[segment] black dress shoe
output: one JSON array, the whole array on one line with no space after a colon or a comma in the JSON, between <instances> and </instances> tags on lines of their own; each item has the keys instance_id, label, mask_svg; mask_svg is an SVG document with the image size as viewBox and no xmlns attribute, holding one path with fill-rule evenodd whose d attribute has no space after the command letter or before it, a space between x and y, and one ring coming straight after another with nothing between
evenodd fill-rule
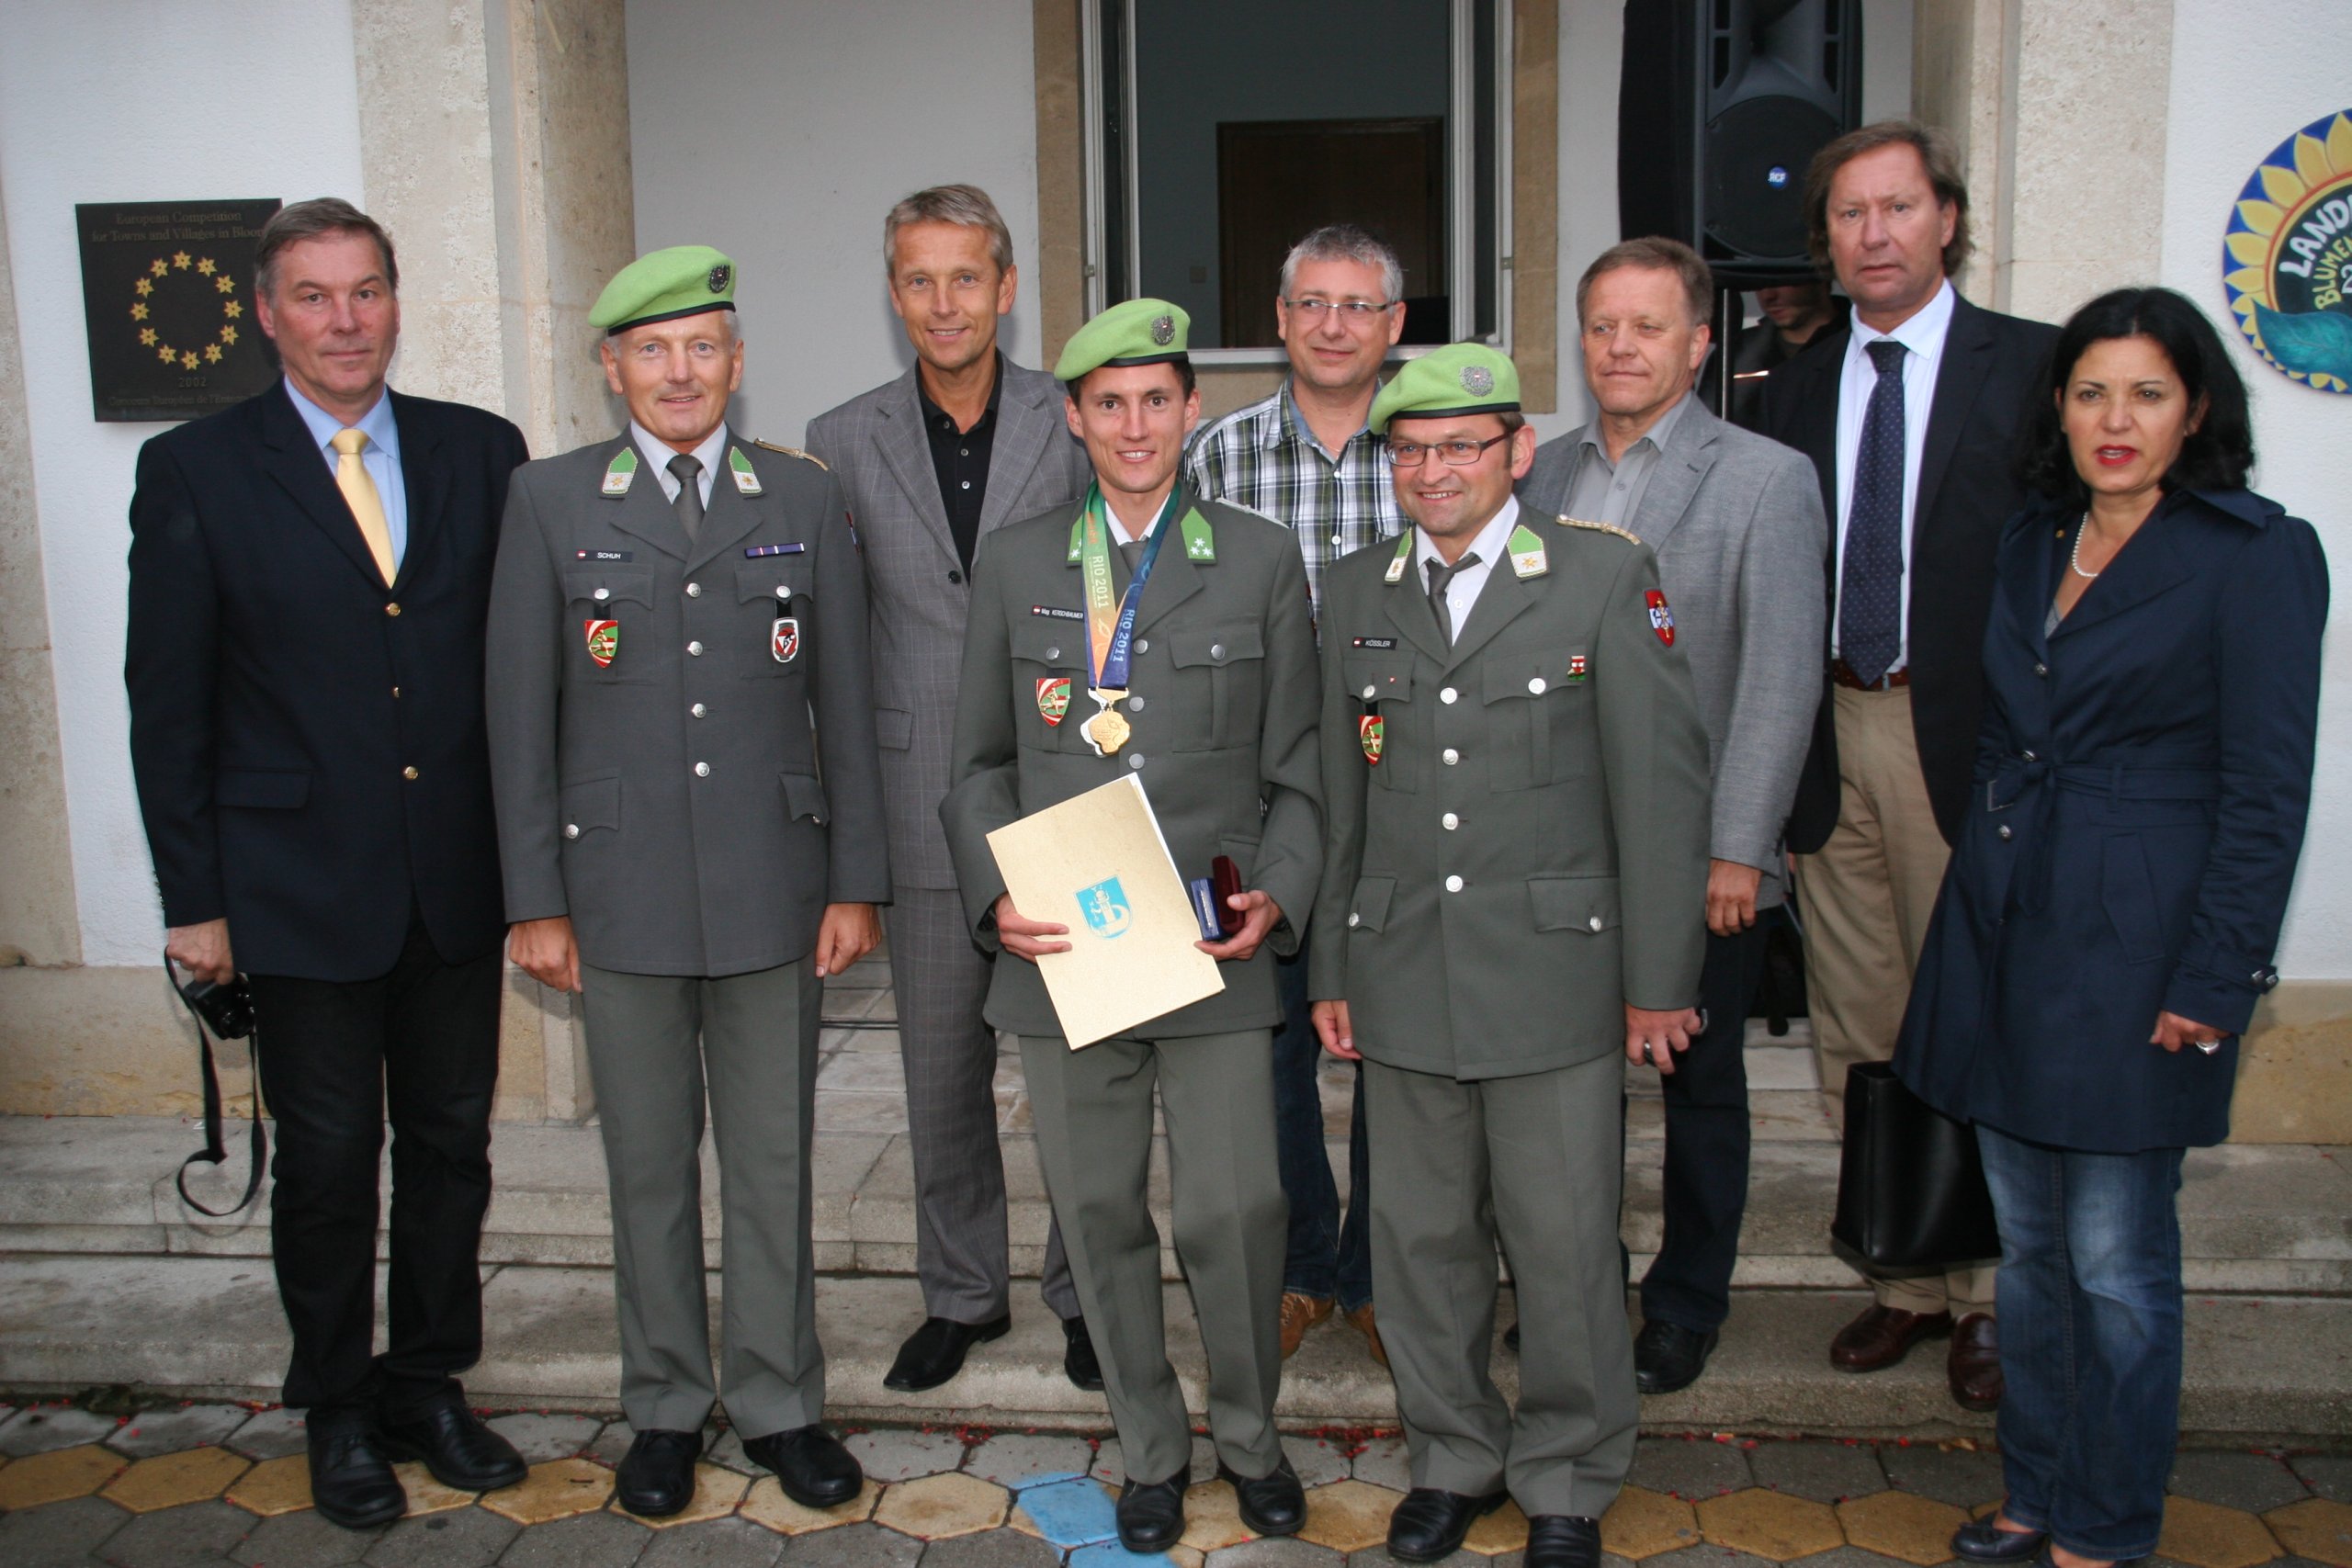
<instances>
[{"instance_id":1,"label":"black dress shoe","mask_svg":"<svg viewBox=\"0 0 2352 1568\"><path fill-rule=\"evenodd\" d=\"M481 1493L515 1484L526 1476L528 1468L511 1442L485 1426L459 1399L452 1398L434 1405L422 1414L401 1421L379 1420L378 1444L390 1459L421 1461L436 1482L454 1490Z\"/></svg>"},{"instance_id":2,"label":"black dress shoe","mask_svg":"<svg viewBox=\"0 0 2352 1568\"><path fill-rule=\"evenodd\" d=\"M1102 1392L1104 1385L1100 1362L1082 1315L1060 1320L1067 1339L1063 1367L1067 1376L1073 1385L1089 1392Z\"/></svg>"},{"instance_id":3,"label":"black dress shoe","mask_svg":"<svg viewBox=\"0 0 2352 1568\"><path fill-rule=\"evenodd\" d=\"M1122 1546L1131 1553L1145 1554L1163 1551L1177 1541L1185 1526L1183 1497L1189 1476L1181 1472L1174 1477L1157 1483L1139 1483L1130 1478L1124 1483L1115 1506L1117 1534Z\"/></svg>"},{"instance_id":4,"label":"black dress shoe","mask_svg":"<svg viewBox=\"0 0 2352 1568\"><path fill-rule=\"evenodd\" d=\"M1528 1539L1521 1560L1522 1568L1598 1568L1602 1557L1599 1520L1587 1517L1546 1515L1530 1518Z\"/></svg>"},{"instance_id":5,"label":"black dress shoe","mask_svg":"<svg viewBox=\"0 0 2352 1568\"><path fill-rule=\"evenodd\" d=\"M1643 1394L1667 1393L1685 1388L1699 1378L1720 1337L1717 1331L1702 1332L1665 1321L1647 1320L1633 1344L1637 1387Z\"/></svg>"},{"instance_id":6,"label":"black dress shoe","mask_svg":"<svg viewBox=\"0 0 2352 1568\"><path fill-rule=\"evenodd\" d=\"M622 1509L643 1517L663 1517L682 1512L691 1501L695 1488L695 1465L703 1448L701 1432L652 1428L636 1432L629 1450L617 1469L615 1495Z\"/></svg>"},{"instance_id":7,"label":"black dress shoe","mask_svg":"<svg viewBox=\"0 0 2352 1568\"><path fill-rule=\"evenodd\" d=\"M331 1522L348 1529L368 1529L389 1523L404 1514L408 1504L404 1489L364 1424L355 1422L322 1430L312 1428L308 1438L308 1465L312 1500L317 1511Z\"/></svg>"},{"instance_id":8,"label":"black dress shoe","mask_svg":"<svg viewBox=\"0 0 2352 1568\"><path fill-rule=\"evenodd\" d=\"M1435 1562L1459 1550L1475 1520L1499 1508L1509 1496L1504 1490L1473 1497L1439 1489L1413 1487L1393 1511L1388 1528L1387 1549L1392 1556L1411 1562Z\"/></svg>"},{"instance_id":9,"label":"black dress shoe","mask_svg":"<svg viewBox=\"0 0 2352 1568\"><path fill-rule=\"evenodd\" d=\"M1245 1478L1220 1461L1217 1474L1235 1488L1241 1520L1259 1536L1287 1536L1296 1533L1306 1521L1306 1504L1303 1486L1286 1457L1267 1475L1254 1479Z\"/></svg>"},{"instance_id":10,"label":"black dress shoe","mask_svg":"<svg viewBox=\"0 0 2352 1568\"><path fill-rule=\"evenodd\" d=\"M2040 1555L2046 1532L2039 1530L2018 1531L1999 1529L1995 1521L1998 1515L1989 1515L1984 1518L1964 1522L1951 1540L1951 1550L1959 1556L1971 1562L1991 1563L2018 1563L2031 1562Z\"/></svg>"},{"instance_id":11,"label":"black dress shoe","mask_svg":"<svg viewBox=\"0 0 2352 1568\"><path fill-rule=\"evenodd\" d=\"M820 1509L835 1506L856 1497L863 1486L864 1475L857 1459L820 1426L813 1424L743 1440L745 1455L774 1473L786 1496L807 1507Z\"/></svg>"},{"instance_id":12,"label":"black dress shoe","mask_svg":"<svg viewBox=\"0 0 2352 1568\"><path fill-rule=\"evenodd\" d=\"M887 1388L901 1392L921 1392L944 1384L959 1373L971 1345L1001 1338L1010 1330L1010 1318L1008 1314L984 1323L967 1324L942 1317L930 1317L903 1343L884 1382Z\"/></svg>"}]
</instances>

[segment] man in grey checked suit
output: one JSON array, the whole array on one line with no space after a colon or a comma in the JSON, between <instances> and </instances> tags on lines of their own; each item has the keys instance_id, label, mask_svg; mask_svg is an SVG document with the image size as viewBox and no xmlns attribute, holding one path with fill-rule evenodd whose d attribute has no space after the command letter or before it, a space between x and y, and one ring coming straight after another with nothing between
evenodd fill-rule
<instances>
[{"instance_id":1,"label":"man in grey checked suit","mask_svg":"<svg viewBox=\"0 0 2352 1568\"><path fill-rule=\"evenodd\" d=\"M1166 1352L1158 1232L1148 1200L1155 1089L1168 1133L1176 1251L1190 1282L1206 1359L1209 1430L1244 1522L1260 1534L1293 1534L1305 1521L1304 1494L1274 1429L1285 1208L1274 1146L1272 1030L1282 1019L1272 958L1297 948L1317 881L1321 846L1313 641L1303 564L1290 532L1260 515L1190 497L1176 480L1184 439L1199 414L1182 310L1158 299L1114 305L1072 337L1056 368L1098 481L1085 500L1007 527L986 543L969 626L954 739L953 784L941 808L971 931L999 953L986 1010L989 1023L1018 1034L1041 1157L1097 1349L1128 1476L1116 1508L1120 1540L1133 1551L1162 1551L1182 1534L1192 1441L1186 1402ZM1223 992L1075 1051L1069 1047L1035 958L1068 949L1060 911L1015 909L986 839L989 831L1123 776L1142 782L1174 863L1187 877L1207 877L1217 855L1232 857L1247 890L1228 899L1243 922L1229 939L1199 945L1218 961ZM1132 615L1129 671L1098 682L1087 577Z\"/></svg>"},{"instance_id":2,"label":"man in grey checked suit","mask_svg":"<svg viewBox=\"0 0 2352 1568\"><path fill-rule=\"evenodd\" d=\"M981 1015L991 968L966 925L937 807L948 786L948 753L977 542L1002 524L1077 501L1090 478L1083 449L1064 428L1061 388L1050 376L1009 363L997 348L998 321L1013 307L1018 282L1008 228L986 193L967 185L917 191L892 209L883 227L888 295L917 355L907 373L811 421L806 443L839 479L855 522L868 576L876 728L895 893L888 921L916 1191L918 1274L926 1314L885 1378L894 1390L927 1390L956 1376L971 1344L998 1337L1010 1328L1006 1198L993 1090L997 1040ZM1048 1231L1043 1297L1065 1325L1067 1373L1082 1388L1100 1389L1100 1376L1056 1227Z\"/></svg>"},{"instance_id":3,"label":"man in grey checked suit","mask_svg":"<svg viewBox=\"0 0 2352 1568\"><path fill-rule=\"evenodd\" d=\"M1373 409L1412 531L1347 558L1326 576L1321 631L1327 852L1316 920L1310 984L1326 1047L1364 1063L1374 1273L1414 1485L1390 1519L1388 1550L1407 1562L1439 1562L1458 1549L1476 1517L1512 1497L1531 1519L1525 1568L1599 1568L1599 1525L1632 1461L1639 1414L1618 1256L1624 1059L1664 1056L1696 1026L1707 834L1706 738L1652 552L1622 529L1524 513L1510 491L1534 457L1511 361L1483 344L1456 344L1411 361L1384 389ZM1511 1266L1523 1334L1520 1404L1510 1411L1488 1375L1499 1240Z\"/></svg>"},{"instance_id":4,"label":"man in grey checked suit","mask_svg":"<svg viewBox=\"0 0 2352 1568\"><path fill-rule=\"evenodd\" d=\"M1811 733L1825 614L1818 591L1827 528L1811 466L1796 452L1717 419L1692 392L1692 378L1707 355L1714 283L1706 263L1679 241L1645 237L1605 251L1579 279L1577 299L1586 376L1600 412L1588 426L1544 444L1518 492L1531 510L1624 526L1655 550L1708 732L1713 784L1701 1031L1686 1053L1658 1066L1665 1078L1664 1242L1641 1287L1644 1325L1634 1345L1637 1382L1645 1393L1679 1390L1700 1376L1726 1314L1746 1195L1750 1143L1743 1032L1763 967L1765 929L1757 922L1787 897L1782 833Z\"/></svg>"},{"instance_id":5,"label":"man in grey checked suit","mask_svg":"<svg viewBox=\"0 0 2352 1568\"><path fill-rule=\"evenodd\" d=\"M627 401L630 426L617 436L517 470L507 502L489 613L487 698L499 833L514 960L544 983L581 991L611 1188L624 1407L636 1437L616 1481L621 1506L642 1515L676 1514L691 1500L702 1426L719 1391L747 1453L806 1506L830 1506L858 1493L859 1465L821 1427L825 1361L815 1334L809 1154L821 983L873 947L889 886L867 670L865 592L839 487L819 463L731 433L724 413L743 369L729 261L707 246L678 246L642 257L613 279L594 309L609 387ZM707 1314L698 1162L708 1084L723 1201L724 1363L714 1389Z\"/></svg>"}]
</instances>

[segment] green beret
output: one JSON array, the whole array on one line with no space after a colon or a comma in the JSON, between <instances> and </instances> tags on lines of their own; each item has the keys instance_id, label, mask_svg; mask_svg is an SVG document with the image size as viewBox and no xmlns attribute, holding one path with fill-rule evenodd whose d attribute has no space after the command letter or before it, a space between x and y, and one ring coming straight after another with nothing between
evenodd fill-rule
<instances>
[{"instance_id":1,"label":"green beret","mask_svg":"<svg viewBox=\"0 0 2352 1568\"><path fill-rule=\"evenodd\" d=\"M1066 384L1076 382L1091 370L1106 366L1123 367L1171 361L1184 357L1188 353L1189 314L1180 307L1161 299L1146 298L1128 300L1106 309L1083 326L1068 342L1053 370L1056 378Z\"/></svg>"},{"instance_id":2,"label":"green beret","mask_svg":"<svg viewBox=\"0 0 2352 1568\"><path fill-rule=\"evenodd\" d=\"M1376 434L1384 434L1392 420L1521 411L1519 376L1511 360L1498 349L1481 343L1464 342L1443 346L1406 363L1381 389L1371 408L1368 426Z\"/></svg>"},{"instance_id":3,"label":"green beret","mask_svg":"<svg viewBox=\"0 0 2352 1568\"><path fill-rule=\"evenodd\" d=\"M603 290L589 316L590 324L615 334L637 325L718 310L734 310L735 268L730 259L718 250L705 245L680 245L650 252L622 269Z\"/></svg>"}]
</instances>

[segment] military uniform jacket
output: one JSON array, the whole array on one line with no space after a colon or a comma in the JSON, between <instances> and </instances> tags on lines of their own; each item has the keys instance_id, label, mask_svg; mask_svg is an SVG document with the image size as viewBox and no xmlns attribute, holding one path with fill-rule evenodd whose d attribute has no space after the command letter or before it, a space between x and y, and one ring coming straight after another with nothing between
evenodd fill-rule
<instances>
[{"instance_id":1,"label":"military uniform jacket","mask_svg":"<svg viewBox=\"0 0 2352 1568\"><path fill-rule=\"evenodd\" d=\"M948 794L940 809L967 916L983 947L997 949L991 909L1006 888L985 834L1132 772L1143 783L1181 875L1206 877L1216 854L1232 856L1247 886L1266 891L1284 919L1250 961L1220 964L1225 991L1138 1027L1145 1039L1225 1032L1279 1023L1273 954L1295 952L1315 900L1323 852L1314 641L1303 563L1294 536L1275 522L1216 502L1191 502L1207 526L1210 555L1197 556L1174 536L1162 547L1138 607L1126 713L1134 733L1116 754L1097 757L1078 731L1095 705L1087 694L1089 656L1080 569L1073 547L1078 507L1062 507L986 536L977 557ZM1061 1029L1035 964L1000 956L984 1014L990 1025L1022 1034L1058 1034ZM1039 686L1069 680L1068 713L1051 724ZM1114 549L1114 585L1123 596L1130 574Z\"/></svg>"},{"instance_id":2,"label":"military uniform jacket","mask_svg":"<svg viewBox=\"0 0 2352 1568\"><path fill-rule=\"evenodd\" d=\"M517 470L508 499L490 609L488 691L492 770L509 919L571 915L582 960L600 968L641 974L725 976L794 962L811 952L827 902L888 902L889 889L868 669L865 584L838 484L818 463L729 436L750 462L758 494L721 471L692 547L656 475L640 464L624 495L604 493L608 465L633 444L626 434Z\"/></svg>"},{"instance_id":3,"label":"military uniform jacket","mask_svg":"<svg viewBox=\"0 0 2352 1568\"><path fill-rule=\"evenodd\" d=\"M1355 1044L1365 1057L1399 1068L1471 1079L1556 1070L1623 1048L1625 1003L1663 1010L1694 1003L1702 957L1709 833L1708 742L1650 549L1618 531L1552 523L1522 512L1544 550L1498 559L1450 648L1440 630L1410 553L1396 581L1385 581L1399 552L1386 542L1350 555L1324 580L1322 754L1328 800L1327 851L1309 981L1313 997L1349 1001ZM1364 720L1378 720L1376 763Z\"/></svg>"}]
</instances>

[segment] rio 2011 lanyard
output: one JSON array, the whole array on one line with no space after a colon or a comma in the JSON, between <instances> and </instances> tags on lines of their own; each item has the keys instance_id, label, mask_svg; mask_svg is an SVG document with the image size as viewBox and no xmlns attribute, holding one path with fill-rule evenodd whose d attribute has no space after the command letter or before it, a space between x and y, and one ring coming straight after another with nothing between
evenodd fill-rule
<instances>
[{"instance_id":1,"label":"rio 2011 lanyard","mask_svg":"<svg viewBox=\"0 0 2352 1568\"><path fill-rule=\"evenodd\" d=\"M1114 600L1105 505L1098 482L1090 485L1082 514L1080 562L1087 604L1090 692L1099 709L1080 726L1080 734L1098 755L1114 754L1131 735L1130 725L1114 705L1126 697L1135 624L1142 593L1182 500L1182 485L1174 485L1151 530L1123 600Z\"/></svg>"}]
</instances>

